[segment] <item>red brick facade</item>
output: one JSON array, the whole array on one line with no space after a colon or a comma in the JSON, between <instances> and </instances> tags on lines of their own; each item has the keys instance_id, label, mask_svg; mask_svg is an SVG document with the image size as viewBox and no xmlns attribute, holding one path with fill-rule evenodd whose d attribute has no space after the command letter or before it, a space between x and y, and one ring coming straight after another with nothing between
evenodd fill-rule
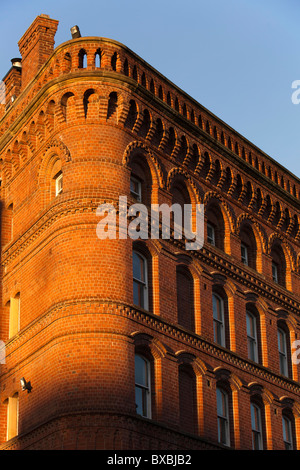
<instances>
[{"instance_id":1,"label":"red brick facade","mask_svg":"<svg viewBox=\"0 0 300 470\"><path fill-rule=\"evenodd\" d=\"M221 449L225 446L236 449L251 449L254 437L264 449L300 448L300 367L293 349L300 334L300 271L299 180L277 163L178 88L130 50L118 42L98 37L75 38L54 48L54 37L58 22L41 14L19 41L22 68L13 64L4 80L7 86L6 104L1 107L0 132L1 173L1 307L0 338L5 344L5 364L0 364L0 449ZM144 204L182 202L205 205L205 242L202 250L186 251L183 240L164 240L98 239L96 230L99 219L96 213L99 204L109 203L118 208L119 196L127 196L129 204L136 202L130 191L131 174L139 179ZM149 374L146 418L137 413L135 383L135 354L145 359ZM133 249L147 265L147 305L138 306L134 300ZM258 407L260 420L255 430L251 421L251 402ZM213 319L213 295L222 315L220 323ZM31 393L21 390L21 377L32 383ZM217 395L222 391L224 416L217 407ZM282 335L286 350L278 351L278 330ZM63 189L57 193L56 180L62 173ZM207 225L212 226L214 242L207 240ZM241 260L241 243L246 246L247 262ZM249 356L248 343L254 345L257 356ZM246 320L256 326L252 337ZM284 438L282 417L286 417Z\"/></svg>"}]
</instances>

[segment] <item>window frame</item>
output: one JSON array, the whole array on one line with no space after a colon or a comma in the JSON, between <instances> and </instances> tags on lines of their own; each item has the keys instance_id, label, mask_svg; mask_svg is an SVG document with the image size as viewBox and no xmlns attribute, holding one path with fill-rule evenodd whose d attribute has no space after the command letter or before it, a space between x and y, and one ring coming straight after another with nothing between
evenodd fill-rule
<instances>
[{"instance_id":1,"label":"window frame","mask_svg":"<svg viewBox=\"0 0 300 470\"><path fill-rule=\"evenodd\" d=\"M246 244L242 242L241 245L241 259L242 263L246 266L249 266L248 248ZM244 249L244 253L243 255L243 251Z\"/></svg>"},{"instance_id":2,"label":"window frame","mask_svg":"<svg viewBox=\"0 0 300 470\"><path fill-rule=\"evenodd\" d=\"M142 390L142 408L146 410L145 414L137 412L138 406L136 403L136 413L144 418L152 419L151 418L152 411L151 406L151 366L150 361L146 357L139 353L135 353L135 402L137 395L137 389ZM137 365L136 361L137 357L143 360L146 368L146 384L141 384L137 382L137 376L136 369ZM145 399L145 407L143 406Z\"/></svg>"},{"instance_id":3,"label":"window frame","mask_svg":"<svg viewBox=\"0 0 300 470\"><path fill-rule=\"evenodd\" d=\"M279 357L279 364L280 374L289 377L288 356L288 349L287 334L282 327L278 327L277 330L278 347ZM281 335L283 339L283 342L284 350L281 350L280 343L281 345L280 336Z\"/></svg>"},{"instance_id":4,"label":"window frame","mask_svg":"<svg viewBox=\"0 0 300 470\"><path fill-rule=\"evenodd\" d=\"M63 189L63 176L62 172L57 175L56 174L55 181L55 196L57 196L62 193Z\"/></svg>"},{"instance_id":5,"label":"window frame","mask_svg":"<svg viewBox=\"0 0 300 470\"><path fill-rule=\"evenodd\" d=\"M140 179L133 175L131 175L130 178L130 194L135 198L137 202L142 202L142 182ZM138 187L138 191L137 192L132 189L132 187L131 183L137 184Z\"/></svg>"},{"instance_id":6,"label":"window frame","mask_svg":"<svg viewBox=\"0 0 300 470\"><path fill-rule=\"evenodd\" d=\"M213 297L212 303L213 301L213 321L214 341L222 347L226 347L225 326L225 316L224 299L214 292L213 293L212 297ZM220 306L220 315L221 319L219 319L217 315L219 312L216 312L214 307L216 304ZM220 336L221 340L219 342L218 338ZM216 302L216 303L214 301L215 298Z\"/></svg>"},{"instance_id":7,"label":"window frame","mask_svg":"<svg viewBox=\"0 0 300 470\"><path fill-rule=\"evenodd\" d=\"M257 316L248 310L246 310L246 321L247 337L248 355L248 359L249 359L257 363L259 362L258 347L258 336L257 321ZM254 336L252 336L250 331L248 327L249 323L248 324L248 319L250 319L254 322L253 328L254 332ZM251 353L252 349L250 348L249 343L254 346L253 353L254 351L254 357L251 357Z\"/></svg>"},{"instance_id":8,"label":"window frame","mask_svg":"<svg viewBox=\"0 0 300 470\"><path fill-rule=\"evenodd\" d=\"M216 241L215 236L215 228L211 223L207 223L207 240L210 245L215 246L216 246L215 241ZM211 230L211 235L209 234L209 230Z\"/></svg>"},{"instance_id":9,"label":"window frame","mask_svg":"<svg viewBox=\"0 0 300 470\"><path fill-rule=\"evenodd\" d=\"M293 450L293 429L292 422L290 418L284 414L282 414L282 421L283 435L283 439L285 447L285 450ZM290 439L291 440L288 440L286 439L287 435L285 423L287 422L288 432Z\"/></svg>"},{"instance_id":10,"label":"window frame","mask_svg":"<svg viewBox=\"0 0 300 470\"><path fill-rule=\"evenodd\" d=\"M251 405L251 418L252 440L252 449L255 450L263 450L263 439L262 416L262 412L261 407L257 405L258 404L252 402ZM258 424L258 429L254 426L257 420ZM255 415L258 419L253 419L254 412L256 412ZM258 444L258 447L255 446Z\"/></svg>"},{"instance_id":11,"label":"window frame","mask_svg":"<svg viewBox=\"0 0 300 470\"><path fill-rule=\"evenodd\" d=\"M133 302L136 306L145 310L148 310L149 306L149 297L148 274L148 259L142 254L137 250L133 250L132 258L133 276ZM143 271L144 279L139 279L134 276L134 257L137 256L143 261ZM135 292L134 285L136 284L138 285L138 289L142 303L135 303Z\"/></svg>"},{"instance_id":12,"label":"window frame","mask_svg":"<svg viewBox=\"0 0 300 470\"><path fill-rule=\"evenodd\" d=\"M227 392L221 387L217 386L216 392L217 398L217 409L218 431L218 442L226 446L230 446L230 428L229 405L229 397ZM222 405L222 410L220 410L219 405L220 401L218 398L218 394L221 399ZM224 431L225 437L225 442L223 442L222 437ZM223 414L223 404L224 402L225 414Z\"/></svg>"}]
</instances>

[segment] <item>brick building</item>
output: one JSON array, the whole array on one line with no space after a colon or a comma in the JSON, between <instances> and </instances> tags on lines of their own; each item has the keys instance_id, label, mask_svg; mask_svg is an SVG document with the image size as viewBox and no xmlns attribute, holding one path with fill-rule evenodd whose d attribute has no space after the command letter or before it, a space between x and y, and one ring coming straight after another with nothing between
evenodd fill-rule
<instances>
[{"instance_id":1,"label":"brick building","mask_svg":"<svg viewBox=\"0 0 300 470\"><path fill-rule=\"evenodd\" d=\"M300 448L300 369L295 341L300 340L300 274L299 179L182 91L124 45L108 38L76 36L54 49L54 37L59 22L40 14L19 41L20 59L15 59L3 80L6 86L6 103L1 106L0 125L1 183L1 339L5 345L5 363L0 365L0 449L225 449L270 449ZM128 206L138 200L145 204L186 204L205 204L205 243L201 250L185 250L185 239L100 239L96 233L99 205L107 202L118 209L119 195L127 196Z\"/></svg>"}]
</instances>

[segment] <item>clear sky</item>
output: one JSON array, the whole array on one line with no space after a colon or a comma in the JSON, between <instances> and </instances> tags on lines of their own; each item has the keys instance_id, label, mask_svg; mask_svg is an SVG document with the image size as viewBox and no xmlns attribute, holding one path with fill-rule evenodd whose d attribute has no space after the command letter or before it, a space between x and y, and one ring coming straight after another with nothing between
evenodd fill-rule
<instances>
[{"instance_id":1,"label":"clear sky","mask_svg":"<svg viewBox=\"0 0 300 470\"><path fill-rule=\"evenodd\" d=\"M149 1L137 0L42 0L0 0L0 37L1 41L0 56L0 78L4 77L11 65L10 59L20 56L17 43L36 16L43 12L60 21L56 38L56 46L71 38L70 27L79 25L82 36L100 36L114 39L126 45L187 93L270 156L300 178L300 104L292 103L292 83L300 78L300 0L153 0Z\"/></svg>"}]
</instances>

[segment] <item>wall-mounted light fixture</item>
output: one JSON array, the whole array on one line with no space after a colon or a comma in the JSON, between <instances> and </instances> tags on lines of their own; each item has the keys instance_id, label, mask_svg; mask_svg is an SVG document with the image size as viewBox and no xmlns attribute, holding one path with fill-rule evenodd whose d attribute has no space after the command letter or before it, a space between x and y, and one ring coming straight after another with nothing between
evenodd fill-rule
<instances>
[{"instance_id":1,"label":"wall-mounted light fixture","mask_svg":"<svg viewBox=\"0 0 300 470\"><path fill-rule=\"evenodd\" d=\"M27 382L24 377L20 379L21 384L22 388L23 391L27 390L28 393L30 393L32 389L32 387L30 381Z\"/></svg>"},{"instance_id":2,"label":"wall-mounted light fixture","mask_svg":"<svg viewBox=\"0 0 300 470\"><path fill-rule=\"evenodd\" d=\"M69 30L71 30L72 38L73 39L82 37L81 36L81 35L79 27L76 25L74 26Z\"/></svg>"}]
</instances>

